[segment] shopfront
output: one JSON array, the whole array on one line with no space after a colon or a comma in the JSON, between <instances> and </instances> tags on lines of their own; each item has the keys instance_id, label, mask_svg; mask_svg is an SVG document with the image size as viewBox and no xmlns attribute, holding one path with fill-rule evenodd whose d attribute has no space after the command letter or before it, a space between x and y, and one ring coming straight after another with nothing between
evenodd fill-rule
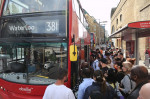
<instances>
[{"instance_id":1,"label":"shopfront","mask_svg":"<svg viewBox=\"0 0 150 99\"><path fill-rule=\"evenodd\" d=\"M141 21L139 22L135 22L127 24L127 25L114 33L109 37L112 38L121 38L121 47L126 55L126 57L136 58L136 64L144 65L145 61L145 52L146 50L150 50L150 21Z\"/></svg>"}]
</instances>

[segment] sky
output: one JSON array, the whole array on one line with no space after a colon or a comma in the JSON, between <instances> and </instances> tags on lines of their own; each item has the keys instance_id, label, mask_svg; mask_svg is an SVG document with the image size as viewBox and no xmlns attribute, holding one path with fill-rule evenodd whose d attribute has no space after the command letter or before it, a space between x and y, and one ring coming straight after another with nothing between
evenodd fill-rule
<instances>
[{"instance_id":1,"label":"sky","mask_svg":"<svg viewBox=\"0 0 150 99\"><path fill-rule=\"evenodd\" d=\"M105 27L105 28L108 32L109 36L111 31L110 24L111 26L110 22L111 8L116 7L117 7L117 6L120 1L121 0L80 0L80 2L83 8L88 12L90 16L93 16L96 20L97 18L97 22L101 21L99 22L107 21L107 23L100 23L102 24L106 24Z\"/></svg>"}]
</instances>

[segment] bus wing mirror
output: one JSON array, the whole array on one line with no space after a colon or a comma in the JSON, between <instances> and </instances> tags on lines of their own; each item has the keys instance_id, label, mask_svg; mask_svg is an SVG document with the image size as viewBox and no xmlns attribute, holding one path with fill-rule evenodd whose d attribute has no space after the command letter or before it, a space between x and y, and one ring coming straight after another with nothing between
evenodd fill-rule
<instances>
[{"instance_id":1,"label":"bus wing mirror","mask_svg":"<svg viewBox=\"0 0 150 99\"><path fill-rule=\"evenodd\" d=\"M70 45L70 61L77 61L77 46L75 45Z\"/></svg>"}]
</instances>

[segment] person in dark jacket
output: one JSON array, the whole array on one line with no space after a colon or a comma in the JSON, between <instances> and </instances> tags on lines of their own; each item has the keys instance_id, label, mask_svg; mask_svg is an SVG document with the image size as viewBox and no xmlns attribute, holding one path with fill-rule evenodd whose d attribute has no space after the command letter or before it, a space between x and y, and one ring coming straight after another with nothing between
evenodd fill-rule
<instances>
[{"instance_id":1,"label":"person in dark jacket","mask_svg":"<svg viewBox=\"0 0 150 99\"><path fill-rule=\"evenodd\" d=\"M103 58L100 60L101 70L102 72L105 77L107 77L107 72L109 68L108 67L107 63L107 59Z\"/></svg>"},{"instance_id":2,"label":"person in dark jacket","mask_svg":"<svg viewBox=\"0 0 150 99\"><path fill-rule=\"evenodd\" d=\"M130 94L127 99L137 99L139 95L139 92L141 88L144 84L148 83L148 71L146 67L144 66L134 66L131 70L131 79L136 82L136 87L135 88Z\"/></svg>"},{"instance_id":3,"label":"person in dark jacket","mask_svg":"<svg viewBox=\"0 0 150 99\"><path fill-rule=\"evenodd\" d=\"M106 82L105 78L103 77L103 73L99 70L97 70L94 72L93 79L96 81L92 83L92 85L86 88L83 99L89 99L89 97L92 99L113 99L114 95L114 91L112 87L107 83Z\"/></svg>"},{"instance_id":4,"label":"person in dark jacket","mask_svg":"<svg viewBox=\"0 0 150 99\"><path fill-rule=\"evenodd\" d=\"M127 60L123 57L123 53L119 52L121 53L118 53L118 58L122 59L121 60L121 63L125 62Z\"/></svg>"},{"instance_id":5,"label":"person in dark jacket","mask_svg":"<svg viewBox=\"0 0 150 99\"><path fill-rule=\"evenodd\" d=\"M116 62L117 70L116 79L118 83L121 83L121 81L124 77L125 75L122 69L123 66L122 66L121 62Z\"/></svg>"}]
</instances>

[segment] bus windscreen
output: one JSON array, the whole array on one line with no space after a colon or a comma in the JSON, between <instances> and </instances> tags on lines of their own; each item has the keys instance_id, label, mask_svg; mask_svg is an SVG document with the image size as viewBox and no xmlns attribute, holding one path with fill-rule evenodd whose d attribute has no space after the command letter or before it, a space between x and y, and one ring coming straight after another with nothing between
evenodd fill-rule
<instances>
[{"instance_id":1,"label":"bus windscreen","mask_svg":"<svg viewBox=\"0 0 150 99\"><path fill-rule=\"evenodd\" d=\"M34 84L36 85L47 84L45 85L50 84L55 82L57 78L57 71L59 67L63 68L67 68L67 45L68 44L59 42L57 43L1 43L0 46L0 78L10 82L26 84Z\"/></svg>"}]
</instances>

